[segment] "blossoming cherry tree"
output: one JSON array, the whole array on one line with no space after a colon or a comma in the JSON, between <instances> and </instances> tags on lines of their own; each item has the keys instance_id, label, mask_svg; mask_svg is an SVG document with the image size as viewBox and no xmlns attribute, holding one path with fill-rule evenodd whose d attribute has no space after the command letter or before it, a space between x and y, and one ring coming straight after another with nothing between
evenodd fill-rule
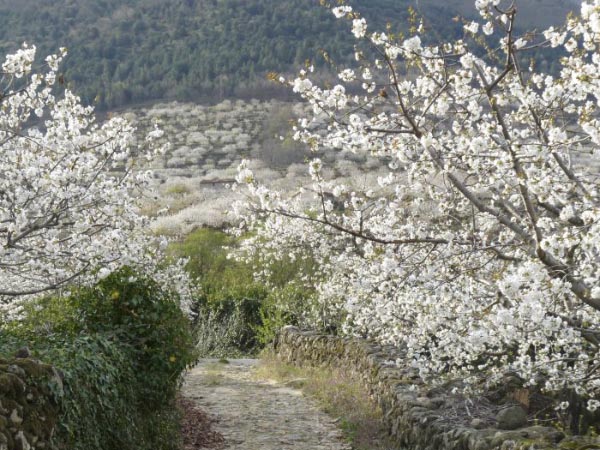
<instances>
[{"instance_id":1,"label":"blossoming cherry tree","mask_svg":"<svg viewBox=\"0 0 600 450\"><path fill-rule=\"evenodd\" d=\"M551 392L573 391L586 400L589 411L598 408L600 392L600 314L600 203L599 184L600 0L582 2L580 17L570 17L564 26L520 34L515 27L519 4L495 0L476 0L482 21L465 22L463 39L437 44L428 39L423 22L412 35L402 37L370 30L366 21L347 4L332 9L337 18L350 21L356 44L356 66L340 69L338 85L322 87L310 80L310 70L291 80L281 79L312 106L312 114L297 121L294 137L310 145L316 157L307 163L314 184L303 191L315 193L307 206L305 194L287 197L260 184L243 163L237 180L247 186L250 199L239 215L255 235L247 251L259 248L264 258L300 257L307 247L319 261L325 276L318 287L320 303L332 314L342 311L345 331L407 346L423 378L438 381L461 376L470 388L496 383L508 372L518 375L526 388L536 386ZM317 153L325 147L380 156L386 172L376 185L365 187L327 177ZM539 73L535 59L546 50L560 55L557 73Z\"/></svg>"}]
</instances>

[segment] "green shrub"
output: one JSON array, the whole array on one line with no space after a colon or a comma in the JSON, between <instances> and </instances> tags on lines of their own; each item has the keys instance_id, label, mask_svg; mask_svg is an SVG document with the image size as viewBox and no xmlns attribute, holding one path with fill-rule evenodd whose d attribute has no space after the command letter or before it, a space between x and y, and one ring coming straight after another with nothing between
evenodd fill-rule
<instances>
[{"instance_id":1,"label":"green shrub","mask_svg":"<svg viewBox=\"0 0 600 450\"><path fill-rule=\"evenodd\" d=\"M194 343L188 318L184 315L170 292L160 287L152 280L138 276L129 269L124 269L110 275L93 288L80 291L77 296L88 332L110 335L126 348L133 359L139 389L147 404L158 405L169 399L174 398L178 385L180 374L197 359L193 349Z\"/></svg>"},{"instance_id":2,"label":"green shrub","mask_svg":"<svg viewBox=\"0 0 600 450\"><path fill-rule=\"evenodd\" d=\"M278 329L287 324L302 325L312 309L314 293L306 281L316 276L318 272L313 259L309 257L295 260L288 259L266 264L262 261L242 262L229 257L229 253L236 249L242 238L237 238L217 229L203 228L191 233L181 242L173 244L170 248L172 256L189 258L187 268L192 276L196 277L202 291L195 303L195 309L198 314L195 329L199 352L203 356L221 357L252 353L271 341ZM255 279L254 272L262 268L270 275L261 283Z\"/></svg>"},{"instance_id":3,"label":"green shrub","mask_svg":"<svg viewBox=\"0 0 600 450\"><path fill-rule=\"evenodd\" d=\"M241 315L239 310L234 310L232 313L225 316L220 316L217 312L207 308L202 308L199 313L195 330L198 354L202 357L215 357L219 358L228 357L241 357L250 354L254 352L254 345L245 343L249 332L247 323ZM253 330L250 331L253 337Z\"/></svg>"},{"instance_id":4,"label":"green shrub","mask_svg":"<svg viewBox=\"0 0 600 450\"><path fill-rule=\"evenodd\" d=\"M195 332L199 354L204 357L237 356L254 352L258 346L255 329L261 323L260 306L270 291L265 285L254 280L252 266L227 257L228 252L238 244L236 238L216 229L202 228L191 233L182 242L173 244L169 249L174 256L189 258L187 269L198 281L201 288L201 293L195 302L194 308L197 315L195 326Z\"/></svg>"},{"instance_id":5,"label":"green shrub","mask_svg":"<svg viewBox=\"0 0 600 450\"><path fill-rule=\"evenodd\" d=\"M169 249L171 254L177 257L184 257L189 259L186 267L192 276L196 277L203 288L206 296L218 296L222 290L229 291L241 290L254 283L252 267L227 257L229 249L237 246L236 238L217 229L209 228L201 228L190 233L182 242L172 243Z\"/></svg>"},{"instance_id":6,"label":"green shrub","mask_svg":"<svg viewBox=\"0 0 600 450\"><path fill-rule=\"evenodd\" d=\"M64 373L64 392L57 394L61 409L60 425L55 438L58 448L78 450L118 450L132 448L143 450L175 450L179 448L178 422L174 399L182 371L194 362L196 357L189 321L179 308L172 294L151 280L138 275L129 269L122 269L103 280L94 287L74 290L70 296L45 298L27 306L24 320L3 325L0 331L0 353L11 353L24 344L32 350L33 356L52 364Z\"/></svg>"},{"instance_id":7,"label":"green shrub","mask_svg":"<svg viewBox=\"0 0 600 450\"><path fill-rule=\"evenodd\" d=\"M291 282L281 288L272 290L261 306L260 311L260 323L255 327L256 337L259 344L263 347L273 341L278 331L285 325L293 325L300 326L305 325L307 321L307 317L311 312L314 299L311 291L301 284L293 282Z\"/></svg>"}]
</instances>

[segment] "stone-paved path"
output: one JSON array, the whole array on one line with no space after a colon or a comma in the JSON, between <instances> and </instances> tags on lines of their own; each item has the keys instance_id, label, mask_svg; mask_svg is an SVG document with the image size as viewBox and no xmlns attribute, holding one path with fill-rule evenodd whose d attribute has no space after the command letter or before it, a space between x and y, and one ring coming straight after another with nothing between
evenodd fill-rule
<instances>
[{"instance_id":1,"label":"stone-paved path","mask_svg":"<svg viewBox=\"0 0 600 450\"><path fill-rule=\"evenodd\" d=\"M252 377L252 371L259 361L248 359L229 360L229 364L221 364L214 360L207 359L200 362L197 367L189 372L182 390L184 396L194 401L201 407L217 418L218 422L213 428L224 435L226 442L226 449L233 450L351 450L350 446L342 441L341 433L337 428L333 419L318 410L316 406L297 389L271 381L258 381Z\"/></svg>"}]
</instances>

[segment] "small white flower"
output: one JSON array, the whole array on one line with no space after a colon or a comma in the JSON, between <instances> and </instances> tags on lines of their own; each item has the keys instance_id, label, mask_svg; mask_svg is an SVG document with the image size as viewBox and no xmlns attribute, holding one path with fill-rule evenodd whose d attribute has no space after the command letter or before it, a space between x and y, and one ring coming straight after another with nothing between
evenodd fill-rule
<instances>
[{"instance_id":1,"label":"small white flower","mask_svg":"<svg viewBox=\"0 0 600 450\"><path fill-rule=\"evenodd\" d=\"M577 47L577 42L572 36L564 45L565 49L570 53L572 53Z\"/></svg>"},{"instance_id":2,"label":"small white flower","mask_svg":"<svg viewBox=\"0 0 600 450\"><path fill-rule=\"evenodd\" d=\"M361 19L354 19L353 21L352 28L352 32L355 36L357 39L362 38L366 35L367 28L367 24L365 19L363 18L359 18Z\"/></svg>"},{"instance_id":3,"label":"small white flower","mask_svg":"<svg viewBox=\"0 0 600 450\"><path fill-rule=\"evenodd\" d=\"M476 34L478 32L479 28L479 23L473 21L463 27L468 32L472 34Z\"/></svg>"},{"instance_id":4,"label":"small white flower","mask_svg":"<svg viewBox=\"0 0 600 450\"><path fill-rule=\"evenodd\" d=\"M373 33L371 36L371 41L376 45L381 45L385 43L389 40L388 36L384 33Z\"/></svg>"},{"instance_id":5,"label":"small white flower","mask_svg":"<svg viewBox=\"0 0 600 450\"><path fill-rule=\"evenodd\" d=\"M527 41L523 38L518 38L513 44L514 48L517 49L523 48L527 43Z\"/></svg>"},{"instance_id":6,"label":"small white flower","mask_svg":"<svg viewBox=\"0 0 600 450\"><path fill-rule=\"evenodd\" d=\"M336 18L341 18L348 14L352 12L352 7L350 6L338 6L340 7L335 7L331 10Z\"/></svg>"},{"instance_id":7,"label":"small white flower","mask_svg":"<svg viewBox=\"0 0 600 450\"><path fill-rule=\"evenodd\" d=\"M313 87L312 82L308 79L299 77L294 80L293 85L293 91L300 94L304 93L308 91Z\"/></svg>"},{"instance_id":8,"label":"small white flower","mask_svg":"<svg viewBox=\"0 0 600 450\"><path fill-rule=\"evenodd\" d=\"M355 72L351 69L346 69L344 70L338 74L338 76L341 80L345 82L349 82L354 81L356 77Z\"/></svg>"},{"instance_id":9,"label":"small white flower","mask_svg":"<svg viewBox=\"0 0 600 450\"><path fill-rule=\"evenodd\" d=\"M600 401L596 399L589 399L587 403L587 410L591 412L595 412L600 406Z\"/></svg>"},{"instance_id":10,"label":"small white flower","mask_svg":"<svg viewBox=\"0 0 600 450\"><path fill-rule=\"evenodd\" d=\"M407 52L411 53L415 53L421 50L421 40L419 36L415 36L413 37L408 39L403 42L403 49Z\"/></svg>"},{"instance_id":11,"label":"small white flower","mask_svg":"<svg viewBox=\"0 0 600 450\"><path fill-rule=\"evenodd\" d=\"M563 401L554 409L559 410L564 410L568 409L569 405L569 402L567 401Z\"/></svg>"}]
</instances>

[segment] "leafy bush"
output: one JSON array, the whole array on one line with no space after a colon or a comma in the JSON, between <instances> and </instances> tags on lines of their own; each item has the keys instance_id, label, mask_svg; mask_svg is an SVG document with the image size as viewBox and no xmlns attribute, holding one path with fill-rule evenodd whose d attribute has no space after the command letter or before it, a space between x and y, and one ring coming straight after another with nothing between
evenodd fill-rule
<instances>
[{"instance_id":1,"label":"leafy bush","mask_svg":"<svg viewBox=\"0 0 600 450\"><path fill-rule=\"evenodd\" d=\"M188 319L181 311L171 293L163 289L151 280L140 277L127 268L111 275L99 283L95 288L82 291L78 295L87 330L91 333L99 333L114 336L129 352L133 359L138 384L146 402L156 405L174 397L179 376L195 359L195 354L192 350L193 340Z\"/></svg>"},{"instance_id":2,"label":"leafy bush","mask_svg":"<svg viewBox=\"0 0 600 450\"><path fill-rule=\"evenodd\" d=\"M198 316L195 328L199 353L203 356L221 357L253 352L271 341L278 329L287 324L301 325L311 307L312 292L300 278L301 274L314 274L316 270L311 258L285 261L273 265L259 261L243 261L229 257L230 253L237 251L244 239L235 237L217 229L201 228L188 235L182 242L173 244L170 249L174 256L189 258L188 269L201 286L201 293L195 305ZM268 275L264 279L256 280L253 274L257 265L262 265Z\"/></svg>"},{"instance_id":3,"label":"leafy bush","mask_svg":"<svg viewBox=\"0 0 600 450\"><path fill-rule=\"evenodd\" d=\"M302 325L306 323L306 316L311 312L312 302L312 296L305 286L298 283L290 282L290 283L278 289L272 290L261 306L260 311L260 315L261 323L255 328L257 336L257 341L263 346L273 341L278 331L285 325Z\"/></svg>"},{"instance_id":4,"label":"leafy bush","mask_svg":"<svg viewBox=\"0 0 600 450\"><path fill-rule=\"evenodd\" d=\"M254 280L252 268L248 265L228 258L228 249L236 245L235 238L219 230L207 228L201 228L188 235L184 240L171 246L173 256L189 258L187 268L191 275L196 278L201 288L201 294L196 300L194 307L197 314L195 330L200 356L230 356L254 351L257 345L254 328L260 324L260 305L269 292L265 286Z\"/></svg>"},{"instance_id":5,"label":"leafy bush","mask_svg":"<svg viewBox=\"0 0 600 450\"><path fill-rule=\"evenodd\" d=\"M20 346L28 345L35 357L51 363L64 373L64 392L56 392L61 405L60 427L55 440L59 448L78 450L114 450L126 448L172 450L179 448L178 422L174 399L182 371L196 360L190 325L171 294L149 279L139 276L129 269L123 269L105 278L94 287L76 290L69 296L46 298L28 305L24 321L5 324L0 332L0 353L11 353Z\"/></svg>"},{"instance_id":6,"label":"leafy bush","mask_svg":"<svg viewBox=\"0 0 600 450\"><path fill-rule=\"evenodd\" d=\"M218 309L212 309L205 307L200 311L195 329L195 334L197 342L197 349L200 356L207 357L235 357L250 353L254 351L256 345L253 328L249 327L248 322L241 313L240 309L234 309L229 313L224 315L219 313ZM250 335L251 340L247 339Z\"/></svg>"}]
</instances>

